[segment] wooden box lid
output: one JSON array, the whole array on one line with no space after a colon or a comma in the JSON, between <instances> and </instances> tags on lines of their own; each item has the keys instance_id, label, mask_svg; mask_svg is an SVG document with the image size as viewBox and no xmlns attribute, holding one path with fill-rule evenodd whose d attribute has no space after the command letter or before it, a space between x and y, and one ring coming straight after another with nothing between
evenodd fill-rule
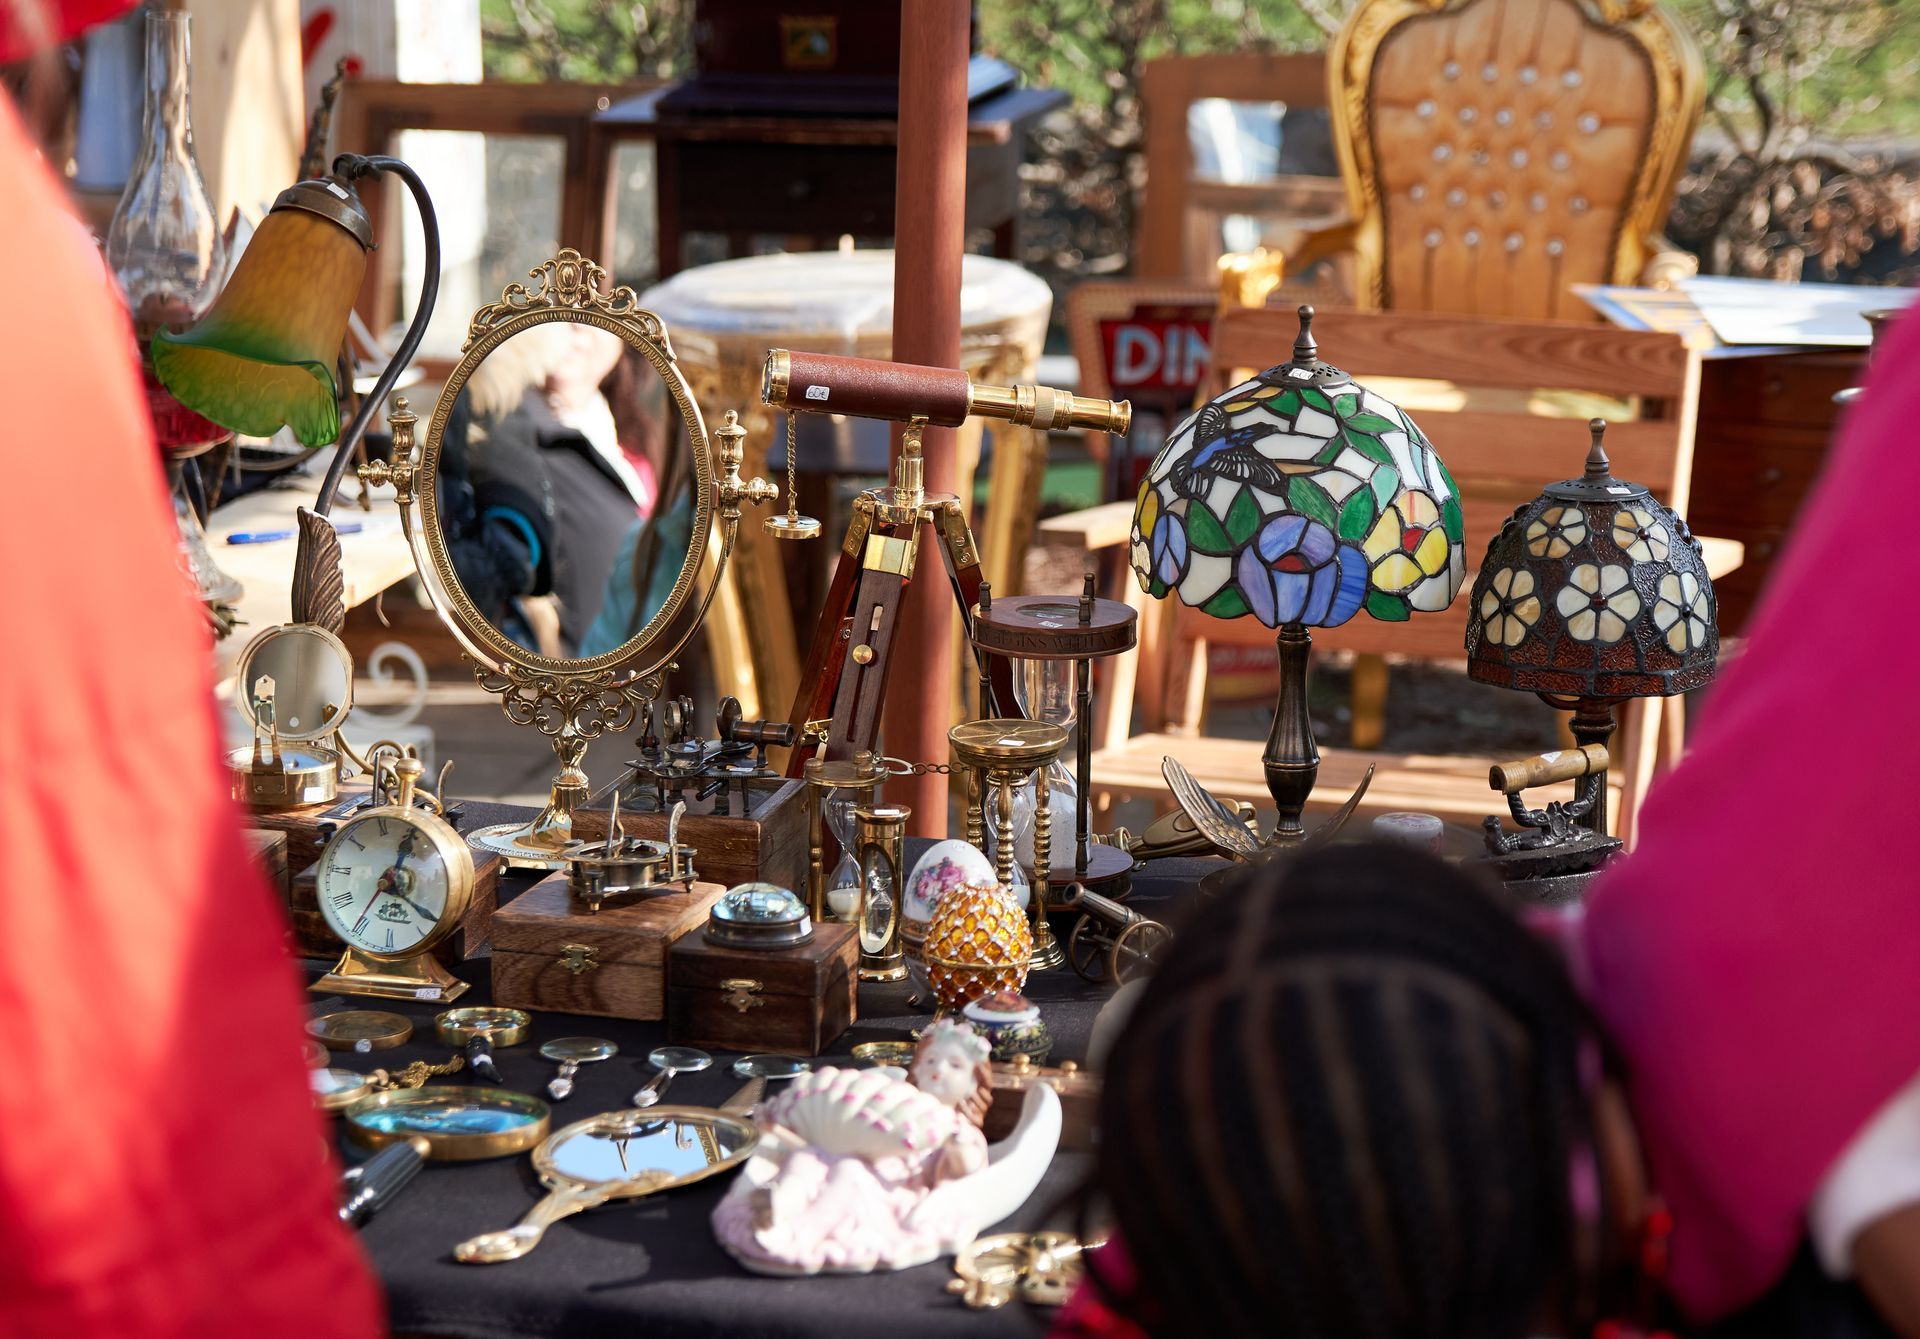
<instances>
[{"instance_id":1,"label":"wooden box lid","mask_svg":"<svg viewBox=\"0 0 1920 1339\"><path fill-rule=\"evenodd\" d=\"M706 920L710 908L726 891L718 883L695 883L689 892L608 904L596 915L577 909L569 891L566 873L559 872L544 879L494 914L492 940L495 955L521 952L547 956L558 955L565 944L585 944L594 948L601 963L633 963L661 968L664 947Z\"/></svg>"},{"instance_id":2,"label":"wooden box lid","mask_svg":"<svg viewBox=\"0 0 1920 1339\"><path fill-rule=\"evenodd\" d=\"M836 988L844 990L853 971L858 953L855 926L831 922L816 924L813 938L806 944L771 950L757 951L710 944L706 941L704 924L688 933L673 947L670 963L670 985L676 989L720 990L724 981L747 977L761 982L761 994L818 998Z\"/></svg>"}]
</instances>

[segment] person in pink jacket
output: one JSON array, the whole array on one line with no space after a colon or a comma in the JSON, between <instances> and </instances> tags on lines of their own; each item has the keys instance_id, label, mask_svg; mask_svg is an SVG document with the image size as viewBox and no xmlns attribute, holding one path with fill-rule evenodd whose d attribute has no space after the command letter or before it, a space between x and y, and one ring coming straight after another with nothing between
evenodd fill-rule
<instances>
[{"instance_id":1,"label":"person in pink jacket","mask_svg":"<svg viewBox=\"0 0 1920 1339\"><path fill-rule=\"evenodd\" d=\"M1726 1317L1779 1283L1805 1241L1830 1277L1854 1275L1891 1325L1920 1337L1920 860L1909 817L1920 739L1920 533L1908 530L1920 467L1920 320L1905 318L1881 340L1865 395L1854 408L1751 624L1745 644L1710 692L1685 761L1647 798L1636 849L1595 890L1584 937L1594 1003L1627 1062L1630 1092L1653 1177L1673 1211L1671 1282L1680 1303L1698 1321Z\"/></svg>"}]
</instances>

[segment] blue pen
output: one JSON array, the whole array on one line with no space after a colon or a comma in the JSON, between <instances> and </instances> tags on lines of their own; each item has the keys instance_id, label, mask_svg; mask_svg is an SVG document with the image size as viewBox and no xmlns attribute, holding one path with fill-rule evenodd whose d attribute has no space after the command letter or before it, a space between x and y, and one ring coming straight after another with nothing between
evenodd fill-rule
<instances>
[{"instance_id":1,"label":"blue pen","mask_svg":"<svg viewBox=\"0 0 1920 1339\"><path fill-rule=\"evenodd\" d=\"M294 529L272 531L230 533L226 538L226 542L231 545L253 544L279 541L295 538L297 533ZM336 533L343 535L358 533L364 528L361 522L349 522L335 526Z\"/></svg>"}]
</instances>

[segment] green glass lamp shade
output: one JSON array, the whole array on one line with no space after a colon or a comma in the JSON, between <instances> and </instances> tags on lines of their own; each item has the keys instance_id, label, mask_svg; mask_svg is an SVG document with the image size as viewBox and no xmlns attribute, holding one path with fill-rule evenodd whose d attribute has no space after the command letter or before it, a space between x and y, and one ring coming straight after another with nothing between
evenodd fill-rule
<instances>
[{"instance_id":1,"label":"green glass lamp shade","mask_svg":"<svg viewBox=\"0 0 1920 1339\"><path fill-rule=\"evenodd\" d=\"M1716 600L1700 547L1683 522L1640 485L1613 479L1603 444L1604 420L1589 423L1592 440L1584 476L1554 484L1508 519L1490 545L1471 593L1466 639L1470 677L1480 682L1557 697L1600 700L1680 694L1708 683L1716 672L1718 645Z\"/></svg>"},{"instance_id":2,"label":"green glass lamp shade","mask_svg":"<svg viewBox=\"0 0 1920 1339\"><path fill-rule=\"evenodd\" d=\"M287 425L305 447L325 446L339 438L340 426L334 368L364 273L371 228L351 188L335 180L303 182L283 193L254 235L212 308L188 331L155 335L151 352L155 376L180 403L219 425L250 436L268 437Z\"/></svg>"},{"instance_id":3,"label":"green glass lamp shade","mask_svg":"<svg viewBox=\"0 0 1920 1339\"><path fill-rule=\"evenodd\" d=\"M1414 611L1444 611L1465 581L1463 516L1457 488L1431 444L1404 411L1318 358L1310 330L1311 308L1303 308L1295 357L1216 397L1179 426L1156 456L1140 491L1130 536L1132 566L1143 588L1158 599L1174 593L1183 602L1222 619L1250 615L1266 625L1338 626L1363 610L1379 620L1407 620Z\"/></svg>"}]
</instances>

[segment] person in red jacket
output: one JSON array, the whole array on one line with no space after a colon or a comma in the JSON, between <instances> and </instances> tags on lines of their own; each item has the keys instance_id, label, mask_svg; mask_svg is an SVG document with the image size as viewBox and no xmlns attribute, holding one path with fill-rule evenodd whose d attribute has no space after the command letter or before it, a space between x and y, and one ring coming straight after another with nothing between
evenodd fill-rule
<instances>
[{"instance_id":1,"label":"person in red jacket","mask_svg":"<svg viewBox=\"0 0 1920 1339\"><path fill-rule=\"evenodd\" d=\"M128 319L98 253L4 97L0 97L0 254L8 257L8 320L0 328L0 607L6 631L0 683L0 1021L0 1334L12 1339L218 1339L274 1335L352 1339L384 1333L382 1298L356 1242L336 1218L338 1172L302 1061L303 994L271 893L247 856L221 764L207 624L178 562L176 532L137 377ZM22 0L0 0L0 61L19 58L21 34L58 41L74 29L46 5L22 25ZM78 6L91 21L108 5Z\"/></svg>"}]
</instances>

